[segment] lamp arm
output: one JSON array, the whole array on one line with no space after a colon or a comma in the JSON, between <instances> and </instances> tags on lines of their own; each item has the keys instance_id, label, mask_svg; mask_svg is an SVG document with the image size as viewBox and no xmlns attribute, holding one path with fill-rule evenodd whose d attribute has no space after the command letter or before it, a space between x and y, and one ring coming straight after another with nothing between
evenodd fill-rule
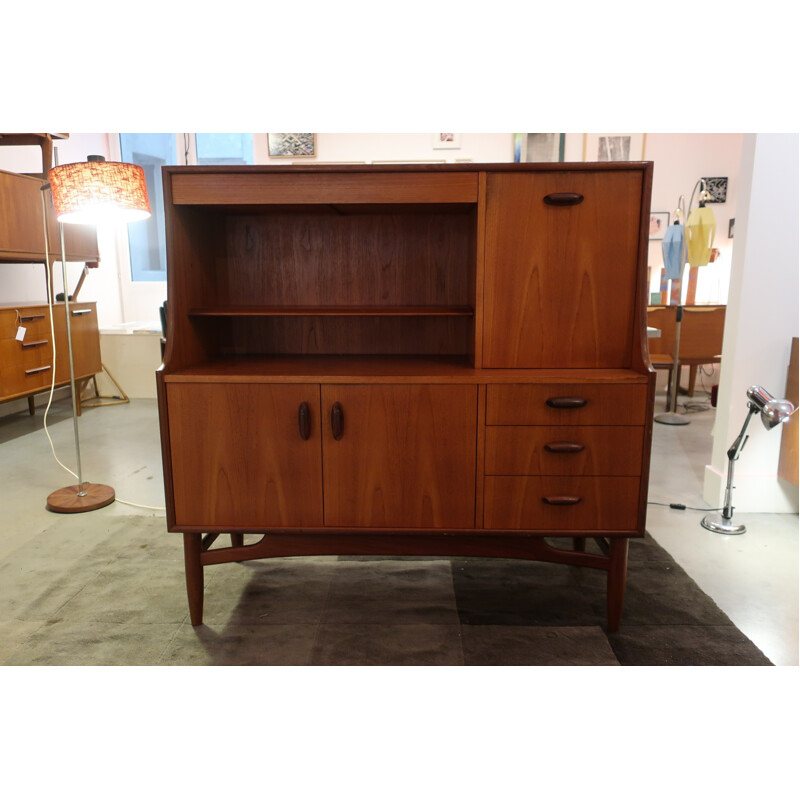
<instances>
[{"instance_id":1,"label":"lamp arm","mask_svg":"<svg viewBox=\"0 0 800 800\"><path fill-rule=\"evenodd\" d=\"M752 403L748 403L748 413L740 433L727 452L728 459L732 461L737 460L748 438L745 433L752 418L756 413L759 413L759 408Z\"/></svg>"}]
</instances>

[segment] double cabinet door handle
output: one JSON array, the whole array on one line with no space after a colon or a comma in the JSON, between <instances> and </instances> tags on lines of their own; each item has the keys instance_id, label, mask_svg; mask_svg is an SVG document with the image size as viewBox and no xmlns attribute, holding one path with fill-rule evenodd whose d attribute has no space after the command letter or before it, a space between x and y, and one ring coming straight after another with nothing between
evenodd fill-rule
<instances>
[{"instance_id":1,"label":"double cabinet door handle","mask_svg":"<svg viewBox=\"0 0 800 800\"><path fill-rule=\"evenodd\" d=\"M299 407L298 414L298 421L299 431L301 439L307 441L310 437L311 420L310 419L310 410L307 402L302 402Z\"/></svg>"},{"instance_id":2,"label":"double cabinet door handle","mask_svg":"<svg viewBox=\"0 0 800 800\"><path fill-rule=\"evenodd\" d=\"M303 401L299 406L298 411L298 425L300 438L305 441L309 440L311 433L311 416L309 404ZM344 416L342 407L339 402L335 402L331 409L331 417L330 417L332 433L335 440L341 440L344 430Z\"/></svg>"},{"instance_id":3,"label":"double cabinet door handle","mask_svg":"<svg viewBox=\"0 0 800 800\"><path fill-rule=\"evenodd\" d=\"M333 438L336 440L340 440L342 438L344 430L344 416L342 407L339 402L335 402L331 409L331 426Z\"/></svg>"}]
</instances>

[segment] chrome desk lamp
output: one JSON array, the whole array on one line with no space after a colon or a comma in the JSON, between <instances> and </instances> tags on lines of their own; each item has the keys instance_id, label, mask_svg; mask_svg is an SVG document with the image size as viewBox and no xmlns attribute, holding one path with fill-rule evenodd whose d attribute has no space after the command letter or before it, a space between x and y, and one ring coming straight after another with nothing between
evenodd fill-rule
<instances>
[{"instance_id":1,"label":"chrome desk lamp","mask_svg":"<svg viewBox=\"0 0 800 800\"><path fill-rule=\"evenodd\" d=\"M709 514L700 522L703 527L713 532L732 535L746 533L746 525L735 523L733 519L732 490L734 463L738 458L748 438L745 434L751 419L756 413L760 413L763 425L768 431L787 420L796 409L792 403L785 399L777 400L761 386L753 385L747 390L748 406L748 413L740 433L727 452L728 460L727 480L722 514Z\"/></svg>"}]
</instances>

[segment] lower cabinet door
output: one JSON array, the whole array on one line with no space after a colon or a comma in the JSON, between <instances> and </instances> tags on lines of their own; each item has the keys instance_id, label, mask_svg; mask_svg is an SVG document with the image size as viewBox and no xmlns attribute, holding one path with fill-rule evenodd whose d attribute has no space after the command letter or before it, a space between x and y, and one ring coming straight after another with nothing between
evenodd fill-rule
<instances>
[{"instance_id":1,"label":"lower cabinet door","mask_svg":"<svg viewBox=\"0 0 800 800\"><path fill-rule=\"evenodd\" d=\"M473 528L475 523L475 497L477 390L476 385L322 385L322 392L325 525L335 527L401 528Z\"/></svg>"},{"instance_id":2,"label":"lower cabinet door","mask_svg":"<svg viewBox=\"0 0 800 800\"><path fill-rule=\"evenodd\" d=\"M319 399L319 385L209 384L176 384L166 386L175 515L177 525L217 528L321 527L323 523Z\"/></svg>"}]
</instances>

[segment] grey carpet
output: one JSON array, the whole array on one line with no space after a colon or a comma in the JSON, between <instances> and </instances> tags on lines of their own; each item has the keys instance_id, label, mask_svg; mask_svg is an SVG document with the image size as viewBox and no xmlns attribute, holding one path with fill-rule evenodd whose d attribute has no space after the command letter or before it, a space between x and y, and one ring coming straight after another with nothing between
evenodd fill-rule
<instances>
[{"instance_id":1,"label":"grey carpet","mask_svg":"<svg viewBox=\"0 0 800 800\"><path fill-rule=\"evenodd\" d=\"M593 570L506 559L457 558L319 557L275 559L207 567L204 625L195 629L189 624L184 579L181 535L166 533L164 518L77 515L62 517L0 564L0 663L14 665L770 665L769 661L651 537L631 542L625 607L620 633L605 633L605 574Z\"/></svg>"}]
</instances>

